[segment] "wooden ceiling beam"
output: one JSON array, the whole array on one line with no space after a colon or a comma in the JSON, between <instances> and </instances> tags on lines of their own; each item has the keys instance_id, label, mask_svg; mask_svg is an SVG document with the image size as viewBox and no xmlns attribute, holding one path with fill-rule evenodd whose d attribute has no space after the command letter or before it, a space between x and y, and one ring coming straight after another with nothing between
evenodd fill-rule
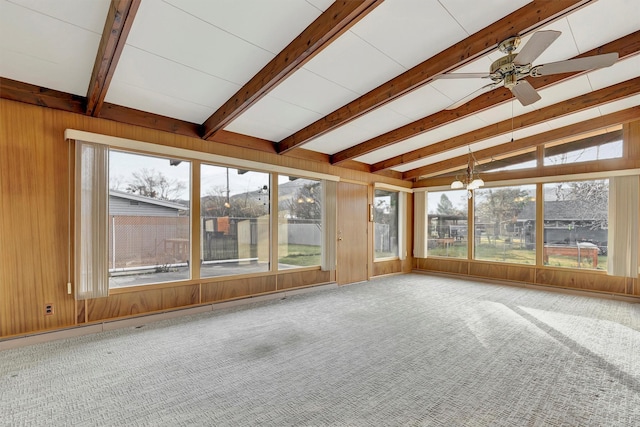
<instances>
[{"instance_id":1,"label":"wooden ceiling beam","mask_svg":"<svg viewBox=\"0 0 640 427\"><path fill-rule=\"evenodd\" d=\"M522 128L526 128L552 119L564 116L618 100L640 93L640 76L593 92L588 93L548 106L544 108L477 129L427 146L405 154L406 158L414 158L415 160L441 153L497 136L503 135ZM403 176L412 175L405 172Z\"/></svg>"},{"instance_id":2,"label":"wooden ceiling beam","mask_svg":"<svg viewBox=\"0 0 640 427\"><path fill-rule=\"evenodd\" d=\"M276 151L283 153L300 146L313 139L339 127L432 81L435 76L458 68L496 49L499 43L512 36L526 34L562 17L591 2L593 0L567 0L559 1L535 0L521 8L441 52L329 114L279 142Z\"/></svg>"},{"instance_id":3,"label":"wooden ceiling beam","mask_svg":"<svg viewBox=\"0 0 640 427\"><path fill-rule=\"evenodd\" d=\"M284 49L278 54L237 92L203 123L203 139L209 139L217 132L236 118L320 52L380 4L384 0L337 0Z\"/></svg>"},{"instance_id":4,"label":"wooden ceiling beam","mask_svg":"<svg viewBox=\"0 0 640 427\"><path fill-rule=\"evenodd\" d=\"M640 117L640 105L589 120L555 129L478 151L473 154L478 161L489 159L495 156L518 152L530 148L593 131L633 121ZM407 180L433 176L446 172L466 167L468 160L467 154L403 172L403 179Z\"/></svg>"},{"instance_id":5,"label":"wooden ceiling beam","mask_svg":"<svg viewBox=\"0 0 640 427\"><path fill-rule=\"evenodd\" d=\"M199 138L200 128L199 124L187 122L182 120L121 106L105 102L101 109L99 118L157 130L191 137Z\"/></svg>"},{"instance_id":6,"label":"wooden ceiling beam","mask_svg":"<svg viewBox=\"0 0 640 427\"><path fill-rule=\"evenodd\" d=\"M511 92L503 86L473 99L454 110L442 110L401 127L370 139L359 144L334 154L331 158L332 164L338 164L343 161L361 156L368 153L403 141L410 138L473 115L486 109L500 105L513 99ZM617 52L621 60L637 54L640 50L640 30L577 56L571 59L593 56L601 54ZM526 78L536 90L543 89L586 73L586 70L581 72L569 73L545 76L537 78ZM376 172L394 167L404 163L416 160L403 154L372 164L371 171Z\"/></svg>"},{"instance_id":7,"label":"wooden ceiling beam","mask_svg":"<svg viewBox=\"0 0 640 427\"><path fill-rule=\"evenodd\" d=\"M70 112L84 114L86 99L83 97L42 87L9 79L0 76L0 97L6 99Z\"/></svg>"},{"instance_id":8,"label":"wooden ceiling beam","mask_svg":"<svg viewBox=\"0 0 640 427\"><path fill-rule=\"evenodd\" d=\"M94 65L87 95L86 115L99 116L106 94L133 22L141 0L111 0L110 5Z\"/></svg>"}]
</instances>

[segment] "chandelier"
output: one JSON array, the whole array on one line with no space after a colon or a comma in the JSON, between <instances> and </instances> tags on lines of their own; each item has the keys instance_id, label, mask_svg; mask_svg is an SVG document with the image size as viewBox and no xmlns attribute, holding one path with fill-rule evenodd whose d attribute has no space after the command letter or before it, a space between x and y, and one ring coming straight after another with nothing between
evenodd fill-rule
<instances>
[{"instance_id":1,"label":"chandelier","mask_svg":"<svg viewBox=\"0 0 640 427\"><path fill-rule=\"evenodd\" d=\"M456 174L456 179L451 185L451 189L461 189L466 188L467 192L467 197L470 199L473 195L473 190L477 189L484 186L484 182L477 172L474 172L474 168L476 163L476 160L472 153L470 147L469 150L468 163L465 176L460 177Z\"/></svg>"}]
</instances>

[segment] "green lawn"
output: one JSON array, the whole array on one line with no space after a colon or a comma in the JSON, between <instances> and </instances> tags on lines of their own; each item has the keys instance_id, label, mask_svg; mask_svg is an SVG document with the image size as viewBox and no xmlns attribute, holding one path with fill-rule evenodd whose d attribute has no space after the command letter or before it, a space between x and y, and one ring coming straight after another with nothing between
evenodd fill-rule
<instances>
[{"instance_id":1,"label":"green lawn","mask_svg":"<svg viewBox=\"0 0 640 427\"><path fill-rule=\"evenodd\" d=\"M530 249L520 248L520 244L517 241L512 244L506 243L499 239L496 244L481 243L475 247L475 259L489 261L513 263L531 265L535 265L535 249ZM466 242L461 242L445 247L429 248L428 252L429 256L438 256L452 258L467 259L467 249ZM593 269L591 258L583 257L581 265L579 267L576 257L564 256L550 256L547 266L555 267L572 268ZM607 255L600 255L598 258L597 270L605 270L607 263Z\"/></svg>"},{"instance_id":2,"label":"green lawn","mask_svg":"<svg viewBox=\"0 0 640 427\"><path fill-rule=\"evenodd\" d=\"M497 244L482 244L476 246L476 251L475 258L481 260L497 261L531 265L535 264L535 249L520 249L518 245L505 244L501 241L498 241Z\"/></svg>"},{"instance_id":3,"label":"green lawn","mask_svg":"<svg viewBox=\"0 0 640 427\"><path fill-rule=\"evenodd\" d=\"M321 246L285 244L283 245L279 245L279 263L300 266L312 266L321 264ZM287 255L280 255L285 254Z\"/></svg>"}]
</instances>

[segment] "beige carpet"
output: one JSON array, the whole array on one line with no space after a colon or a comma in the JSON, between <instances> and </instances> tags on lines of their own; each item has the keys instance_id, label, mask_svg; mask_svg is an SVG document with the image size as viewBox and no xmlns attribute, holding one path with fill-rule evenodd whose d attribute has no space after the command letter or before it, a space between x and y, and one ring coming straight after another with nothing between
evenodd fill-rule
<instances>
[{"instance_id":1,"label":"beige carpet","mask_svg":"<svg viewBox=\"0 0 640 427\"><path fill-rule=\"evenodd\" d=\"M423 426L640 426L640 305L624 302L415 274L410 274L162 322L0 352L0 425L163 426Z\"/></svg>"}]
</instances>

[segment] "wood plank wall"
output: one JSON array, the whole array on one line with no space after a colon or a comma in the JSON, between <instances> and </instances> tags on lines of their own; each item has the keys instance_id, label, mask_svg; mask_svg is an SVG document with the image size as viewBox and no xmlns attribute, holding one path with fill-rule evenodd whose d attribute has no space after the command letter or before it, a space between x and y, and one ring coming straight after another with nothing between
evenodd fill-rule
<instances>
[{"instance_id":1,"label":"wood plank wall","mask_svg":"<svg viewBox=\"0 0 640 427\"><path fill-rule=\"evenodd\" d=\"M339 176L344 179L372 186L375 181L410 188L410 183L389 177L333 166L324 162L279 155L124 124L7 100L0 99L0 240L0 338L63 328L82 323L150 313L256 295L304 286L309 286L335 281L335 272L323 272L317 269L272 273L260 277L219 280L210 279L178 285L163 286L127 292L116 292L108 298L76 302L73 295L66 294L69 277L69 171L73 161L69 157L69 144L63 139L64 131L68 128L216 154ZM45 304L53 304L53 315L45 315Z\"/></svg>"},{"instance_id":2,"label":"wood plank wall","mask_svg":"<svg viewBox=\"0 0 640 427\"><path fill-rule=\"evenodd\" d=\"M69 279L69 171L73 161L69 157L69 145L63 138L64 130L68 128L205 152L334 175L342 179L369 185L372 190L374 181L407 187L409 183L385 176L332 166L327 163L247 149L71 113L0 99L0 244L0 339L18 335L58 329L84 323L157 312L335 281L335 272L323 272L318 269L273 273L259 277L212 280L117 293L107 298L77 302L66 292ZM409 272L413 268L590 290L640 296L638 278L626 279L580 272L522 266L486 265L476 261L435 259L412 260L412 204L410 196L407 208L408 229L407 260L371 261L370 277ZM627 155L640 158L640 121L625 126L625 137L633 142ZM45 316L46 304L53 304L54 314Z\"/></svg>"}]
</instances>

